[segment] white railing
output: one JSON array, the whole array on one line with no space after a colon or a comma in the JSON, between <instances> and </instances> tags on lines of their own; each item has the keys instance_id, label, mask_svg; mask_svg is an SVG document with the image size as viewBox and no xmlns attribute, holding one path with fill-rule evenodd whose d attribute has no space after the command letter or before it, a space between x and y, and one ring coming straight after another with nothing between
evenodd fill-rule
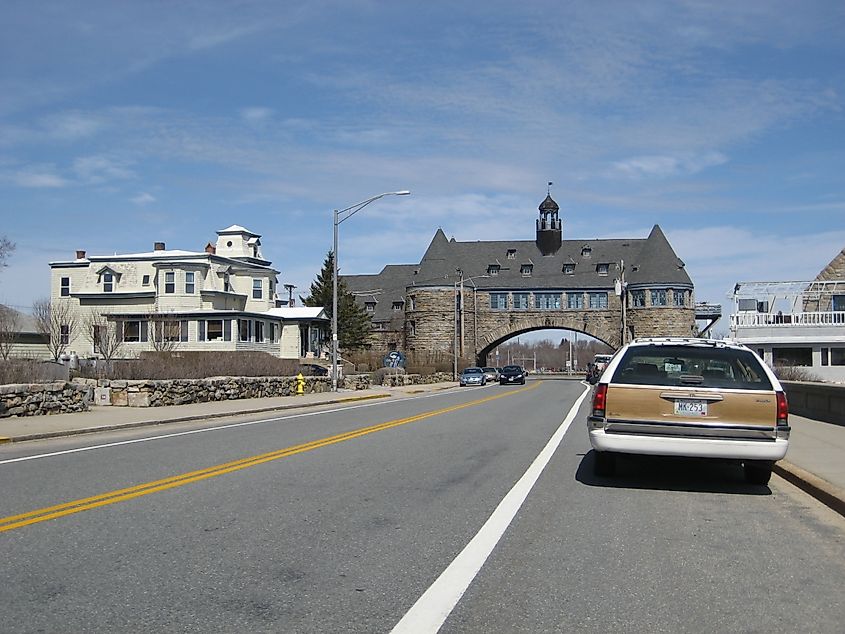
<instances>
[{"instance_id":1,"label":"white railing","mask_svg":"<svg viewBox=\"0 0 845 634\"><path fill-rule=\"evenodd\" d=\"M845 311L805 312L782 314L756 313L752 312L731 314L731 327L777 327L845 325Z\"/></svg>"}]
</instances>

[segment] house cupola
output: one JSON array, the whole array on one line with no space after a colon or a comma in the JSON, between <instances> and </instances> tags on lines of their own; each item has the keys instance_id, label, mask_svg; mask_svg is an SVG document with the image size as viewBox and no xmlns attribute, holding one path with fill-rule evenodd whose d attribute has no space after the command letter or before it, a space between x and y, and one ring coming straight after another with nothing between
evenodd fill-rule
<instances>
[{"instance_id":1,"label":"house cupola","mask_svg":"<svg viewBox=\"0 0 845 634\"><path fill-rule=\"evenodd\" d=\"M560 249L562 242L562 226L561 221L558 217L559 207L557 203L552 199L549 193L538 208L540 213L536 223L536 244L542 255L553 255Z\"/></svg>"}]
</instances>

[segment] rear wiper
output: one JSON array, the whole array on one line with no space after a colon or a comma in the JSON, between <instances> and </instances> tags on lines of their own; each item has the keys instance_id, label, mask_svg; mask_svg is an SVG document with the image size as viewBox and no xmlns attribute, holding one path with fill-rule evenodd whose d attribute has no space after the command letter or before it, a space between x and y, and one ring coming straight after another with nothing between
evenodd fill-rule
<instances>
[{"instance_id":1,"label":"rear wiper","mask_svg":"<svg viewBox=\"0 0 845 634\"><path fill-rule=\"evenodd\" d=\"M692 375L686 374L684 375L680 375L679 380L681 384L693 385L697 385L703 383L703 376L699 375Z\"/></svg>"}]
</instances>

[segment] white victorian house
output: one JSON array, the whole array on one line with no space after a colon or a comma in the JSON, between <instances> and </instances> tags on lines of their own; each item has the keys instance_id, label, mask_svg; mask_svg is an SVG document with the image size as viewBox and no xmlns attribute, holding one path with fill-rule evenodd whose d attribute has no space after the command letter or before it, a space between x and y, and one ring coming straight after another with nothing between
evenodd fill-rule
<instances>
[{"instance_id":1,"label":"white victorian house","mask_svg":"<svg viewBox=\"0 0 845 634\"><path fill-rule=\"evenodd\" d=\"M208 243L203 251L168 250L163 242L156 242L152 252L92 257L78 250L74 260L51 262L51 303L54 308L67 304L76 328L62 327L61 336L67 340L67 352L83 357L96 356L95 337L87 331L93 322L107 322L122 342L115 357L131 357L140 352L165 348L183 351L259 351L290 359L318 357L329 326L323 308L281 306L276 296L278 271L262 256L260 236L241 226L233 225L217 232L216 244Z\"/></svg>"}]
</instances>

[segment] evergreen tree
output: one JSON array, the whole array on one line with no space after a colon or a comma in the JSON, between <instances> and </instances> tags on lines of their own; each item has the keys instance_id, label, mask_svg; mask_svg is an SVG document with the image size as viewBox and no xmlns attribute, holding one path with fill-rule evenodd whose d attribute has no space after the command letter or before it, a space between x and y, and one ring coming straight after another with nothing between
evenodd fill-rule
<instances>
[{"instance_id":1,"label":"evergreen tree","mask_svg":"<svg viewBox=\"0 0 845 634\"><path fill-rule=\"evenodd\" d=\"M341 350L352 350L368 347L371 328L371 321L365 310L356 303L354 297L347 287L343 278L338 278L338 345ZM315 281L311 283L309 296L302 300L306 306L317 307L323 307L328 317L331 318L333 307L333 278L334 256L330 250L327 255L322 268Z\"/></svg>"}]
</instances>

